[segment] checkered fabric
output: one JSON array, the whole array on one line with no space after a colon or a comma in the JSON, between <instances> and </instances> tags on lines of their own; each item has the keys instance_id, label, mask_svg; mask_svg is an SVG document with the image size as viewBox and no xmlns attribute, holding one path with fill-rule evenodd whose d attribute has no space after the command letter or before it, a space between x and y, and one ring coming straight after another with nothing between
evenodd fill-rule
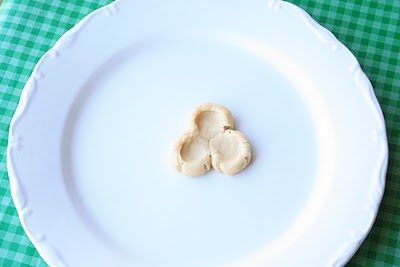
<instances>
[{"instance_id":1,"label":"checkered fabric","mask_svg":"<svg viewBox=\"0 0 400 267\"><path fill-rule=\"evenodd\" d=\"M390 148L390 158L385 195L373 229L348 266L400 266L400 0L356 0L342 1L320 0L290 0L310 13L317 21L330 30L355 54L372 83L385 115ZM91 11L112 1L109 0L50 0L4 0L0 7L0 266L47 266L25 235L20 223L10 195L5 156L9 124L18 102L23 87L37 61L55 42L61 35Z\"/></svg>"}]
</instances>

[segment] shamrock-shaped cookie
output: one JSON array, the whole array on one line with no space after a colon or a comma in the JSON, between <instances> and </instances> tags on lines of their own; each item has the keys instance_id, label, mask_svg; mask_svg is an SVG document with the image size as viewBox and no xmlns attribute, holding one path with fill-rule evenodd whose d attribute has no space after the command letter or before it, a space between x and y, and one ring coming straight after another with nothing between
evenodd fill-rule
<instances>
[{"instance_id":1,"label":"shamrock-shaped cookie","mask_svg":"<svg viewBox=\"0 0 400 267\"><path fill-rule=\"evenodd\" d=\"M209 103L205 103L197 107L194 111L191 118L189 131L183 134L175 143L172 150L172 161L175 168L186 176L199 176L209 171L211 167L220 172L230 175L236 174L249 164L251 157L251 150L249 142L241 132L233 129L233 118L231 112L226 108L219 105Z\"/></svg>"}]
</instances>

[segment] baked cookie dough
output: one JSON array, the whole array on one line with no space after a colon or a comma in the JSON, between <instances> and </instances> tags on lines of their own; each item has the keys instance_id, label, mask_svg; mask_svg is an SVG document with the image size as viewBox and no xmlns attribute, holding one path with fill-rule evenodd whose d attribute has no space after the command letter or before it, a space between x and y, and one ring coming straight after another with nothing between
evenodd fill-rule
<instances>
[{"instance_id":1,"label":"baked cookie dough","mask_svg":"<svg viewBox=\"0 0 400 267\"><path fill-rule=\"evenodd\" d=\"M211 158L209 148L209 141L203 138L194 132L189 132L182 135L175 143L173 148L172 155L173 164L177 170L187 176L199 176L209 171L211 166Z\"/></svg>"},{"instance_id":2,"label":"baked cookie dough","mask_svg":"<svg viewBox=\"0 0 400 267\"><path fill-rule=\"evenodd\" d=\"M212 167L219 172L226 173L224 174L232 175L240 171L248 165L250 161L251 157L251 150L250 145L248 141L244 135L240 132L235 130L227 130L212 138L209 143L212 162Z\"/></svg>"},{"instance_id":3,"label":"baked cookie dough","mask_svg":"<svg viewBox=\"0 0 400 267\"><path fill-rule=\"evenodd\" d=\"M199 176L209 171L211 166L219 172L229 175L233 175L245 168L249 164L251 157L251 150L249 142L241 132L233 129L234 124L231 112L226 108L222 106L210 103L205 103L194 109L190 122L190 131L182 135L175 143L172 150L172 162L176 170L187 176Z\"/></svg>"},{"instance_id":4,"label":"baked cookie dough","mask_svg":"<svg viewBox=\"0 0 400 267\"><path fill-rule=\"evenodd\" d=\"M228 129L233 129L233 118L231 112L226 108L222 106L210 103L206 103L201 105L194 109L191 119L191 127L193 131L197 131L201 137L209 140L218 134L223 132Z\"/></svg>"}]
</instances>

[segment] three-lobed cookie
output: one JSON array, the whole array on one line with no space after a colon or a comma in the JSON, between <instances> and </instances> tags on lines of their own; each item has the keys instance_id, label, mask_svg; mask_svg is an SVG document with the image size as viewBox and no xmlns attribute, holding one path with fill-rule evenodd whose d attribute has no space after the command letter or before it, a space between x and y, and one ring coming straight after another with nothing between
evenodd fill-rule
<instances>
[{"instance_id":1,"label":"three-lobed cookie","mask_svg":"<svg viewBox=\"0 0 400 267\"><path fill-rule=\"evenodd\" d=\"M219 172L230 175L235 174L243 169L249 164L251 157L251 150L250 145L246 137L239 131L233 130L234 122L231 112L226 108L217 104L205 103L195 108L191 117L189 131L185 133L174 143L172 151L172 163L176 169L185 175L190 176L199 176L209 171L211 166Z\"/></svg>"}]
</instances>

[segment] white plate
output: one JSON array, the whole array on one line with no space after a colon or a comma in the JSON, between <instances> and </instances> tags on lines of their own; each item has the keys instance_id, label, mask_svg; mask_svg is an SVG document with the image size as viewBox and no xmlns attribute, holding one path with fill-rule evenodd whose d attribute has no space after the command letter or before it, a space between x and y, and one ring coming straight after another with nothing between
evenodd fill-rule
<instances>
[{"instance_id":1,"label":"white plate","mask_svg":"<svg viewBox=\"0 0 400 267\"><path fill-rule=\"evenodd\" d=\"M92 13L62 37L37 65L24 90L10 129L8 163L12 194L25 230L43 258L54 266L340 266L350 258L367 234L375 217L383 192L388 153L384 121L370 83L352 54L327 31L294 5L279 1L181 1L177 2L121 0ZM184 177L169 166L169 144L183 132L190 110L196 105L208 101L228 106L234 114L238 127L251 141L255 159L247 169L232 178L213 172L196 179Z\"/></svg>"}]
</instances>

